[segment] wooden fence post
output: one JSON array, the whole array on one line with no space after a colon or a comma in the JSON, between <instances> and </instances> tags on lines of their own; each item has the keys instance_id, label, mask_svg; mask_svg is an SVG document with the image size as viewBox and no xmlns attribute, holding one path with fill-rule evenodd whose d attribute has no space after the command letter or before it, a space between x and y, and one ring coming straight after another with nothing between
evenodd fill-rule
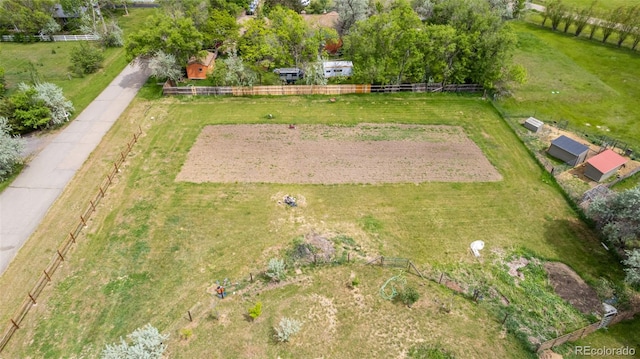
<instances>
[{"instance_id":1,"label":"wooden fence post","mask_svg":"<svg viewBox=\"0 0 640 359\"><path fill-rule=\"evenodd\" d=\"M16 329L20 329L19 325L12 319L11 320L12 324L14 325Z\"/></svg>"},{"instance_id":2,"label":"wooden fence post","mask_svg":"<svg viewBox=\"0 0 640 359\"><path fill-rule=\"evenodd\" d=\"M29 298L30 298L34 305L37 304L36 301L31 294L32 293L28 293Z\"/></svg>"},{"instance_id":3,"label":"wooden fence post","mask_svg":"<svg viewBox=\"0 0 640 359\"><path fill-rule=\"evenodd\" d=\"M253 275L254 274L250 273L250 281L253 282Z\"/></svg>"},{"instance_id":4,"label":"wooden fence post","mask_svg":"<svg viewBox=\"0 0 640 359\"><path fill-rule=\"evenodd\" d=\"M71 232L69 232L70 235L73 243L75 243L75 237L73 233Z\"/></svg>"},{"instance_id":5,"label":"wooden fence post","mask_svg":"<svg viewBox=\"0 0 640 359\"><path fill-rule=\"evenodd\" d=\"M380 258L380 262L381 264L379 265L384 266L384 256L381 256Z\"/></svg>"},{"instance_id":6,"label":"wooden fence post","mask_svg":"<svg viewBox=\"0 0 640 359\"><path fill-rule=\"evenodd\" d=\"M438 282L438 284L441 284L444 274L444 272L442 272Z\"/></svg>"},{"instance_id":7,"label":"wooden fence post","mask_svg":"<svg viewBox=\"0 0 640 359\"><path fill-rule=\"evenodd\" d=\"M49 282L50 280L51 282L51 278L50 275L45 271L47 270L43 270L43 272L47 278Z\"/></svg>"},{"instance_id":8,"label":"wooden fence post","mask_svg":"<svg viewBox=\"0 0 640 359\"><path fill-rule=\"evenodd\" d=\"M191 322L193 321L192 318L191 312L189 309L188 314L190 323Z\"/></svg>"},{"instance_id":9,"label":"wooden fence post","mask_svg":"<svg viewBox=\"0 0 640 359\"><path fill-rule=\"evenodd\" d=\"M61 253L60 250L57 250L57 254L58 254L62 261L66 260L65 259Z\"/></svg>"}]
</instances>

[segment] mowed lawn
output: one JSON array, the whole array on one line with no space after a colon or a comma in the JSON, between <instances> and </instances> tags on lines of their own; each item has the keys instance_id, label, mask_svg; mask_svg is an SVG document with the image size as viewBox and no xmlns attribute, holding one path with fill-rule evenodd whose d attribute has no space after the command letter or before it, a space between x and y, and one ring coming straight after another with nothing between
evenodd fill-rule
<instances>
[{"instance_id":1,"label":"mowed lawn","mask_svg":"<svg viewBox=\"0 0 640 359\"><path fill-rule=\"evenodd\" d=\"M639 3L635 0L608 0L604 1L584 0L562 0L562 4L570 8L587 9L595 3L594 8L598 11L610 11L622 6L633 6ZM533 3L541 5L546 5L552 2L551 0L534 0Z\"/></svg>"},{"instance_id":2,"label":"mowed lawn","mask_svg":"<svg viewBox=\"0 0 640 359\"><path fill-rule=\"evenodd\" d=\"M640 53L625 49L620 49L593 41L551 31L533 24L514 22L513 26L518 36L518 46L513 60L525 67L528 73L528 82L513 89L513 97L505 99L502 104L509 112L525 116L534 116L546 122L567 120L571 129L593 135L605 135L628 143L640 150L640 108L637 103L640 96Z\"/></svg>"},{"instance_id":3,"label":"mowed lawn","mask_svg":"<svg viewBox=\"0 0 640 359\"><path fill-rule=\"evenodd\" d=\"M6 323L68 230L77 223L78 216L132 133L140 126L145 133L132 152L115 185L101 203L78 245L3 353L3 357L51 357L96 356L103 347L149 322L172 336L168 341L171 358L225 357L398 357L416 343L438 345L461 357L491 358L506 357L518 358L528 355L510 335L504 335L499 320L463 299L434 284L413 281L423 298L411 309L384 301L379 294L380 286L398 271L365 267L362 262L379 255L410 258L419 268L475 262L468 250L469 242L480 239L486 242L484 252L528 249L542 258L565 262L590 282L602 276L619 281L623 272L572 210L489 103L477 97L446 95L380 95L340 96L334 104L326 97L219 98L136 100L103 141L0 280L0 288L7 288L0 304L0 323ZM203 126L242 123L317 124L348 126L363 122L453 125L462 127L502 175L503 181L487 183L415 183L384 185L337 185L181 183L174 181ZM280 257L296 237L313 232L349 236L362 248L355 264L330 268L304 269L301 274L292 275L292 284L245 296L233 295L216 305L218 320L207 318L212 297L206 291L218 280L243 281L265 269L269 258ZM301 335L285 346L273 342L271 329L283 315L305 321ZM258 300L264 303L263 315L253 324L242 316ZM304 199L304 206L289 209L276 203L287 193ZM355 276L361 280L357 290L348 290L345 285ZM194 331L189 340L179 338L183 327ZM189 323L185 318L189 309L194 307L195 322ZM453 310L445 314L438 303L449 303Z\"/></svg>"},{"instance_id":4,"label":"mowed lawn","mask_svg":"<svg viewBox=\"0 0 640 359\"><path fill-rule=\"evenodd\" d=\"M119 74L127 64L124 53L124 48L114 48L106 49L104 53L105 58L102 64L102 68L96 73L80 77L70 71L72 49L79 46L79 42L46 42L26 44L3 42L0 45L0 66L4 68L6 83L10 90L14 90L21 81L30 84L35 81L42 82L51 82L61 87L66 98L72 101L75 108L74 116L80 113ZM153 13L154 9L130 9L130 16L118 16L117 20L126 36L140 26L146 17Z\"/></svg>"}]
</instances>

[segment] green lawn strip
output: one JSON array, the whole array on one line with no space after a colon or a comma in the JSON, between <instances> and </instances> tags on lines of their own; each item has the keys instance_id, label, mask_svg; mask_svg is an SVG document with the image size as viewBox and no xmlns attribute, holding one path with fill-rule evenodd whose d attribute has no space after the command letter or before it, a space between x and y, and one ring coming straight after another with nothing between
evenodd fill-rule
<instances>
[{"instance_id":1,"label":"green lawn strip","mask_svg":"<svg viewBox=\"0 0 640 359\"><path fill-rule=\"evenodd\" d=\"M241 356L248 351L292 357L319 349L312 344L291 348L270 345L267 326L254 333L247 330L240 315L233 314L225 331L204 330L205 325L194 329L194 339L184 346L176 334L188 309L208 299L205 289L226 277L238 282L264 270L269 259L280 255L294 239L311 231L343 234L358 243L366 254L407 257L420 266L470 262L468 244L477 238L486 241L486 249L526 248L540 257L564 261L589 281L605 276L618 281L622 276L620 268L612 268L610 258L564 200L557 188L543 182L543 173L490 104L474 96L398 94L394 95L341 96L332 104L327 97L185 98L152 102L136 101L107 137L100 148L115 147L113 132L140 122L145 132L112 192L106 197L89 230L89 239L79 244L69 260L47 303L29 314L26 326L33 329L19 331L7 349L7 355L28 356L47 352L46 356L97 354L105 343L112 342L148 322L173 334L169 344L173 354L197 357L212 350L205 337L215 336L227 354ZM363 122L461 125L503 176L503 181L491 183L434 183L378 185L322 185L179 183L173 181L202 128L211 124L256 123L353 125ZM279 192L305 196L307 206L293 209L279 207L274 198ZM353 350L356 355L367 348L345 349L356 334L347 323L339 332L335 350ZM521 350L510 336L494 345L513 354ZM481 316L484 325L495 325L483 310L463 309L464 316ZM473 328L456 327L457 338L472 334ZM419 330L427 338L442 331ZM246 347L236 342L238 337L250 340ZM398 318L399 326L406 327L409 319ZM473 355L490 357L483 348ZM291 299L285 290L281 305ZM39 336L31 345L26 345L32 336ZM333 289L321 290L315 293L332 293ZM463 347L470 348L477 342L473 340ZM271 112L275 119L265 119ZM235 314L247 309L234 309Z\"/></svg>"},{"instance_id":2,"label":"green lawn strip","mask_svg":"<svg viewBox=\"0 0 640 359\"><path fill-rule=\"evenodd\" d=\"M634 125L640 117L640 110L634 105L640 95L640 91L635 84L640 78L640 56L628 50L611 48L584 40L551 32L533 25L524 23L513 23L520 40L514 61L526 67L530 78L527 83L516 87L513 92L513 97L505 99L502 104L507 111L534 116L546 122L568 120L570 129L580 132L586 132L593 136L606 135L626 142L640 148L640 128Z\"/></svg>"},{"instance_id":3,"label":"green lawn strip","mask_svg":"<svg viewBox=\"0 0 640 359\"><path fill-rule=\"evenodd\" d=\"M572 343L568 343L555 349L555 351L563 355L564 358L570 359L589 358L594 355L584 355L576 354L581 349L575 348L578 346L582 347L582 354L587 346L592 350L605 349L603 348L614 349L623 348L634 349L635 355L624 354L619 356L615 356L615 351L612 357L637 357L640 346L640 341L637 334L640 332L640 319L633 319L635 320L624 321L610 327L601 329L584 338Z\"/></svg>"},{"instance_id":4,"label":"green lawn strip","mask_svg":"<svg viewBox=\"0 0 640 359\"><path fill-rule=\"evenodd\" d=\"M605 1L599 1L595 2L595 9L599 11L610 11L615 9L621 6L630 6L637 5L637 1L633 0L609 0ZM562 0L562 4L570 8L585 9L589 8L594 2L593 0ZM534 0L533 3L545 6L552 1L550 0Z\"/></svg>"},{"instance_id":5,"label":"green lawn strip","mask_svg":"<svg viewBox=\"0 0 640 359\"><path fill-rule=\"evenodd\" d=\"M79 77L68 70L71 64L70 57L71 50L78 46L78 42L46 42L25 44L4 42L0 44L0 63L5 70L5 77L11 92L20 82L30 83L37 81L54 83L62 88L66 97L73 102L75 109L74 117L78 115L127 65L123 48L114 48L106 49L103 67L97 73ZM141 26L148 15L152 14L156 9L130 9L130 16L120 16L116 18L124 32L125 36Z\"/></svg>"}]
</instances>

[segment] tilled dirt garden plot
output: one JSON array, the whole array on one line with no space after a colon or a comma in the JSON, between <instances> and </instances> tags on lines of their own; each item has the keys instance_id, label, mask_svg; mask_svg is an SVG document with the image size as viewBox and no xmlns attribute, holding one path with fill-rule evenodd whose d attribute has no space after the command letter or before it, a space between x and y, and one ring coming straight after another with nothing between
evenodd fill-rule
<instances>
[{"instance_id":1,"label":"tilled dirt garden plot","mask_svg":"<svg viewBox=\"0 0 640 359\"><path fill-rule=\"evenodd\" d=\"M475 182L500 181L502 177L486 158L476 144L468 139L461 127L384 124L361 124L354 127L311 125L301 125L291 128L287 125L218 125L205 127L192 148L176 180L196 183L209 182L249 182L323 184L358 183L413 183L433 181L444 182Z\"/></svg>"}]
</instances>

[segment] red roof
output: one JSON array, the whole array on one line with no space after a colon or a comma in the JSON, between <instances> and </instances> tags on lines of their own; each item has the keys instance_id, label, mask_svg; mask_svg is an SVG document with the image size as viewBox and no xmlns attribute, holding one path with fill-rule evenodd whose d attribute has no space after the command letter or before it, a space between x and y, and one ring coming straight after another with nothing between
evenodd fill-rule
<instances>
[{"instance_id":1,"label":"red roof","mask_svg":"<svg viewBox=\"0 0 640 359\"><path fill-rule=\"evenodd\" d=\"M615 169L627 162L627 159L619 155L613 151L608 149L590 159L586 162L595 168L603 174Z\"/></svg>"}]
</instances>

